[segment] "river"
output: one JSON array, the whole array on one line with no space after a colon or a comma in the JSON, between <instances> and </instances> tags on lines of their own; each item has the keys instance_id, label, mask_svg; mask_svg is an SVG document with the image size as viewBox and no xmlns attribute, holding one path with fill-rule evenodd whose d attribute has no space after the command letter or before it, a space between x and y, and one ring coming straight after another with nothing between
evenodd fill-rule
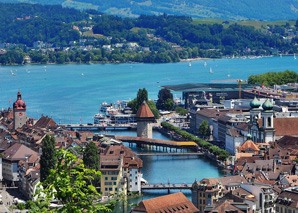
<instances>
[{"instance_id":1,"label":"river","mask_svg":"<svg viewBox=\"0 0 298 213\"><path fill-rule=\"evenodd\" d=\"M151 184L166 183L170 182L171 183L192 183L196 180L200 180L207 177L221 177L228 174L218 169L215 163L207 159L202 156L189 156L191 157L183 156L140 156L143 161L143 167L140 171L143 173L143 177ZM127 204L137 204L143 199L147 199L167 194L167 190L145 191L141 197L130 198L124 203L125 211L129 212L133 207ZM110 132L98 132L101 133L119 135L137 136L135 131L112 131ZM136 153L141 152L152 152L152 150L147 150L147 148L141 148L134 146L130 148ZM153 138L167 140L169 139L157 131L153 131ZM116 202L116 207L114 212L123 212L123 202ZM191 194L190 190L183 190L183 192L191 201ZM177 192L180 190L171 190L171 193ZM127 146L129 144L123 143Z\"/></svg>"}]
</instances>

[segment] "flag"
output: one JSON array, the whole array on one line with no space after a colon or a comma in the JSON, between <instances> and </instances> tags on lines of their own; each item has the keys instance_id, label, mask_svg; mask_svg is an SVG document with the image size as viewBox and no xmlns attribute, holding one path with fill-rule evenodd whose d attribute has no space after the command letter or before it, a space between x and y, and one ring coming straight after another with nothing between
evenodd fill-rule
<instances>
[{"instance_id":1,"label":"flag","mask_svg":"<svg viewBox=\"0 0 298 213\"><path fill-rule=\"evenodd\" d=\"M262 85L262 89L264 89L265 88L263 83Z\"/></svg>"},{"instance_id":2,"label":"flag","mask_svg":"<svg viewBox=\"0 0 298 213\"><path fill-rule=\"evenodd\" d=\"M82 122L82 118L80 116L80 124Z\"/></svg>"},{"instance_id":3,"label":"flag","mask_svg":"<svg viewBox=\"0 0 298 213\"><path fill-rule=\"evenodd\" d=\"M120 102L121 101L117 100L117 104L120 104Z\"/></svg>"},{"instance_id":4,"label":"flag","mask_svg":"<svg viewBox=\"0 0 298 213\"><path fill-rule=\"evenodd\" d=\"M11 99L9 99L9 104L11 104Z\"/></svg>"}]
</instances>

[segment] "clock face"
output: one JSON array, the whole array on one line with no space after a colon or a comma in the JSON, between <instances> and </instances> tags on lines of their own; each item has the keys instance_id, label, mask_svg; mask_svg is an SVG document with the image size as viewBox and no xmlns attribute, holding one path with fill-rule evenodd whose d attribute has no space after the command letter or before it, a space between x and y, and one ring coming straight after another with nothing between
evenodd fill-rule
<instances>
[{"instance_id":1,"label":"clock face","mask_svg":"<svg viewBox=\"0 0 298 213\"><path fill-rule=\"evenodd\" d=\"M23 112L19 112L18 115L20 117L24 116L23 115Z\"/></svg>"}]
</instances>

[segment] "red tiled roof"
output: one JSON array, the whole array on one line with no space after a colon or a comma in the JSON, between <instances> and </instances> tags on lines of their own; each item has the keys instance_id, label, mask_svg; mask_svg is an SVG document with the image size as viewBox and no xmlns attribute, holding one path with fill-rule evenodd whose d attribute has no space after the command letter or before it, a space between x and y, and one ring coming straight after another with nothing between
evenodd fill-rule
<instances>
[{"instance_id":1,"label":"red tiled roof","mask_svg":"<svg viewBox=\"0 0 298 213\"><path fill-rule=\"evenodd\" d=\"M139 108L137 112L135 117L138 118L154 118L154 116L151 110L146 102L144 101Z\"/></svg>"},{"instance_id":2,"label":"red tiled roof","mask_svg":"<svg viewBox=\"0 0 298 213\"><path fill-rule=\"evenodd\" d=\"M274 127L276 132L275 133L276 136L293 135L298 135L298 127L297 129L298 123L298 118L274 118Z\"/></svg>"},{"instance_id":3,"label":"red tiled roof","mask_svg":"<svg viewBox=\"0 0 298 213\"><path fill-rule=\"evenodd\" d=\"M250 140L245 141L240 147L240 150L243 151L250 149L252 150L259 151L259 147L252 141Z\"/></svg>"},{"instance_id":4,"label":"red tiled roof","mask_svg":"<svg viewBox=\"0 0 298 213\"><path fill-rule=\"evenodd\" d=\"M178 193L162 196L146 200L140 202L138 206L131 211L134 212L144 212L148 213L165 212L173 212L194 213L198 213L199 211L193 204L183 193L179 192Z\"/></svg>"}]
</instances>

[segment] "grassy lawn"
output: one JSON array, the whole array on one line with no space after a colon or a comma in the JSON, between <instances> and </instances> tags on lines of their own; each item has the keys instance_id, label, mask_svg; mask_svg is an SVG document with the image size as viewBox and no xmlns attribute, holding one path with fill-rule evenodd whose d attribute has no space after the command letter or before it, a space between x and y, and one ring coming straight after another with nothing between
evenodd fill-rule
<instances>
[{"instance_id":1,"label":"grassy lawn","mask_svg":"<svg viewBox=\"0 0 298 213\"><path fill-rule=\"evenodd\" d=\"M261 26L272 25L284 25L288 22L291 25L295 25L295 21L278 21L270 22L262 21L250 20L246 20L244 21L239 21L237 22L233 21L229 21L229 24L227 25L223 25L226 26L226 27L232 24L236 23L240 25L248 26L252 26L256 28L256 29L260 29L263 27ZM221 23L227 20L219 19L193 19L193 24L223 24Z\"/></svg>"},{"instance_id":2,"label":"grassy lawn","mask_svg":"<svg viewBox=\"0 0 298 213\"><path fill-rule=\"evenodd\" d=\"M100 38L101 38L106 37L101 34L94 34L92 31L92 30L88 31L87 31L82 34L89 37Z\"/></svg>"}]
</instances>

